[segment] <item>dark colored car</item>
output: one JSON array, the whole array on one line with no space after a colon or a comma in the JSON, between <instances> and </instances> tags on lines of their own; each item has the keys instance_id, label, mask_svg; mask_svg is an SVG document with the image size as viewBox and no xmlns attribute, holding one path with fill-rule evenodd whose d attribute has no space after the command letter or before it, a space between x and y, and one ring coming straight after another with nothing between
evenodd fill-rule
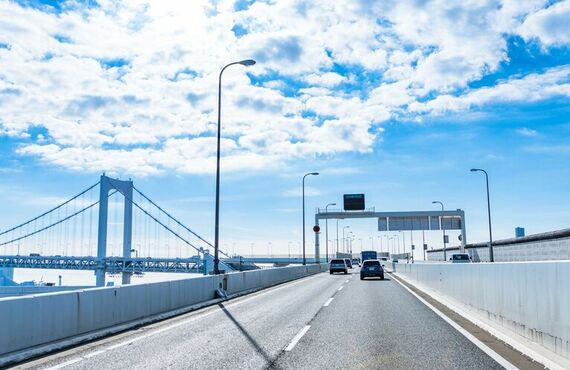
<instances>
[{"instance_id":1,"label":"dark colored car","mask_svg":"<svg viewBox=\"0 0 570 370\"><path fill-rule=\"evenodd\" d=\"M362 280L369 277L378 277L382 280L384 280L384 270L379 260L367 260L363 261L360 273L360 279Z\"/></svg>"},{"instance_id":2,"label":"dark colored car","mask_svg":"<svg viewBox=\"0 0 570 370\"><path fill-rule=\"evenodd\" d=\"M348 271L348 270L345 259L332 259L330 263L330 267L329 271L331 275L335 272L342 272L347 275Z\"/></svg>"},{"instance_id":3,"label":"dark colored car","mask_svg":"<svg viewBox=\"0 0 570 370\"><path fill-rule=\"evenodd\" d=\"M344 259L348 268L353 268L353 266L351 260L352 259L346 258Z\"/></svg>"}]
</instances>

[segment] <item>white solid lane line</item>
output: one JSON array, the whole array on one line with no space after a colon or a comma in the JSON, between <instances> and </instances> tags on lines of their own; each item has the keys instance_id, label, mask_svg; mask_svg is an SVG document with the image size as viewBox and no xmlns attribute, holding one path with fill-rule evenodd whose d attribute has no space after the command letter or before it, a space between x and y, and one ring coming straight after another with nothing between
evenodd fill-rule
<instances>
[{"instance_id":1,"label":"white solid lane line","mask_svg":"<svg viewBox=\"0 0 570 370\"><path fill-rule=\"evenodd\" d=\"M345 279L345 283L348 283L349 282L348 278L346 281Z\"/></svg>"},{"instance_id":2,"label":"white solid lane line","mask_svg":"<svg viewBox=\"0 0 570 370\"><path fill-rule=\"evenodd\" d=\"M345 286L340 286L338 289L338 291L341 291L344 287Z\"/></svg>"},{"instance_id":3,"label":"white solid lane line","mask_svg":"<svg viewBox=\"0 0 570 370\"><path fill-rule=\"evenodd\" d=\"M454 328L485 353L502 366L506 369L511 370L517 370L517 368L507 360L497 353L490 348L478 339L469 332L436 308L413 291L401 282L398 278L394 278L394 280L415 297Z\"/></svg>"},{"instance_id":4,"label":"white solid lane line","mask_svg":"<svg viewBox=\"0 0 570 370\"><path fill-rule=\"evenodd\" d=\"M76 363L82 360L82 358L75 358L65 362L49 368L48 370L53 370L60 369L65 367Z\"/></svg>"},{"instance_id":5,"label":"white solid lane line","mask_svg":"<svg viewBox=\"0 0 570 370\"><path fill-rule=\"evenodd\" d=\"M330 304L333 300L332 296L331 298L329 298L323 306L326 307L330 305Z\"/></svg>"},{"instance_id":6,"label":"white solid lane line","mask_svg":"<svg viewBox=\"0 0 570 370\"><path fill-rule=\"evenodd\" d=\"M309 330L310 326L311 325L307 325L301 329L297 335L293 338L291 342L285 349L285 351L291 351L299 341L306 333Z\"/></svg>"}]
</instances>

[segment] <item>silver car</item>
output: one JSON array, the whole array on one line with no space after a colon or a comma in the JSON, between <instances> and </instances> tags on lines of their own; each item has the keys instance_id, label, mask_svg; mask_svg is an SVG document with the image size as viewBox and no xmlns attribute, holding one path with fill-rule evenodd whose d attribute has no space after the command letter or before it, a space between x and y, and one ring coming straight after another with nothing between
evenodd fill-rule
<instances>
[{"instance_id":1,"label":"silver car","mask_svg":"<svg viewBox=\"0 0 570 370\"><path fill-rule=\"evenodd\" d=\"M349 273L348 272L348 268L346 263L344 259L332 259L330 263L330 267L329 271L331 275L335 272L342 272L345 274Z\"/></svg>"}]
</instances>

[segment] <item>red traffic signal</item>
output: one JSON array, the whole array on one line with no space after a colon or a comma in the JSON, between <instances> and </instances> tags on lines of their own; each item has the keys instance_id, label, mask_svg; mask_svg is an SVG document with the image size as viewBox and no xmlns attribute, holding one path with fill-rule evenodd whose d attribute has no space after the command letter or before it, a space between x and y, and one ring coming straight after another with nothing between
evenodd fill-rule
<instances>
[{"instance_id":1,"label":"red traffic signal","mask_svg":"<svg viewBox=\"0 0 570 370\"><path fill-rule=\"evenodd\" d=\"M313 228L313 231L316 233L320 232L320 228L319 225L315 225Z\"/></svg>"}]
</instances>

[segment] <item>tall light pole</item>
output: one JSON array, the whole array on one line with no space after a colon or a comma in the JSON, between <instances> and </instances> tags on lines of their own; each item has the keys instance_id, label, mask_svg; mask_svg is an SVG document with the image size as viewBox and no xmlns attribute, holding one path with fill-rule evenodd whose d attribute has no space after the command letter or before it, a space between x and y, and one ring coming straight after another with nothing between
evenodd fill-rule
<instances>
[{"instance_id":1,"label":"tall light pole","mask_svg":"<svg viewBox=\"0 0 570 370\"><path fill-rule=\"evenodd\" d=\"M339 247L339 232L338 225L339 219L336 219L336 253L338 253ZM335 255L336 257L336 254Z\"/></svg>"},{"instance_id":2,"label":"tall light pole","mask_svg":"<svg viewBox=\"0 0 570 370\"><path fill-rule=\"evenodd\" d=\"M400 254L400 239L399 235L394 235L395 238L397 238L398 244L397 243L398 247L398 254Z\"/></svg>"},{"instance_id":3,"label":"tall light pole","mask_svg":"<svg viewBox=\"0 0 570 370\"><path fill-rule=\"evenodd\" d=\"M472 169L469 171L474 172L483 172L485 175L486 180L486 184L488 212L489 237L489 256L490 262L494 262L494 258L492 242L492 235L491 216L490 201L489 188L489 184L488 175L486 171L482 169Z\"/></svg>"},{"instance_id":4,"label":"tall light pole","mask_svg":"<svg viewBox=\"0 0 570 370\"><path fill-rule=\"evenodd\" d=\"M444 262L448 261L447 260L446 255L446 247L445 234L445 230L443 220L443 216L440 217L441 221L441 226L443 234L443 250ZM440 201L432 201L432 204L440 204L442 212L444 211L444 204Z\"/></svg>"},{"instance_id":5,"label":"tall light pole","mask_svg":"<svg viewBox=\"0 0 570 370\"><path fill-rule=\"evenodd\" d=\"M220 157L221 149L220 151L221 137L221 98L222 76L224 70L230 66L238 64L245 66L251 66L256 63L254 60L249 59L227 64L221 70L219 76L218 104L217 145L216 177L216 191L215 214L215 226L214 249L214 263L213 274L220 274L219 267L219 216L220 194Z\"/></svg>"},{"instance_id":6,"label":"tall light pole","mask_svg":"<svg viewBox=\"0 0 570 370\"><path fill-rule=\"evenodd\" d=\"M343 251L344 253L346 249L345 248L345 230L346 228L350 228L350 226L348 225L346 226L344 226L342 230L343 232L342 243L343 241Z\"/></svg>"},{"instance_id":7,"label":"tall light pole","mask_svg":"<svg viewBox=\"0 0 570 370\"><path fill-rule=\"evenodd\" d=\"M329 252L328 251L328 242L329 244L328 235L328 218L325 219L326 238L326 262L328 263ZM337 204L335 203L330 203L325 206L325 212L328 213L328 207L330 206L334 206ZM338 237L338 234L337 235Z\"/></svg>"},{"instance_id":8,"label":"tall light pole","mask_svg":"<svg viewBox=\"0 0 570 370\"><path fill-rule=\"evenodd\" d=\"M302 192L303 222L303 229L302 227L303 233L303 265L306 265L305 241L305 178L308 176L316 176L320 174L317 172L313 172L311 173L307 173L303 176L302 183ZM315 256L316 259L319 256Z\"/></svg>"}]
</instances>

